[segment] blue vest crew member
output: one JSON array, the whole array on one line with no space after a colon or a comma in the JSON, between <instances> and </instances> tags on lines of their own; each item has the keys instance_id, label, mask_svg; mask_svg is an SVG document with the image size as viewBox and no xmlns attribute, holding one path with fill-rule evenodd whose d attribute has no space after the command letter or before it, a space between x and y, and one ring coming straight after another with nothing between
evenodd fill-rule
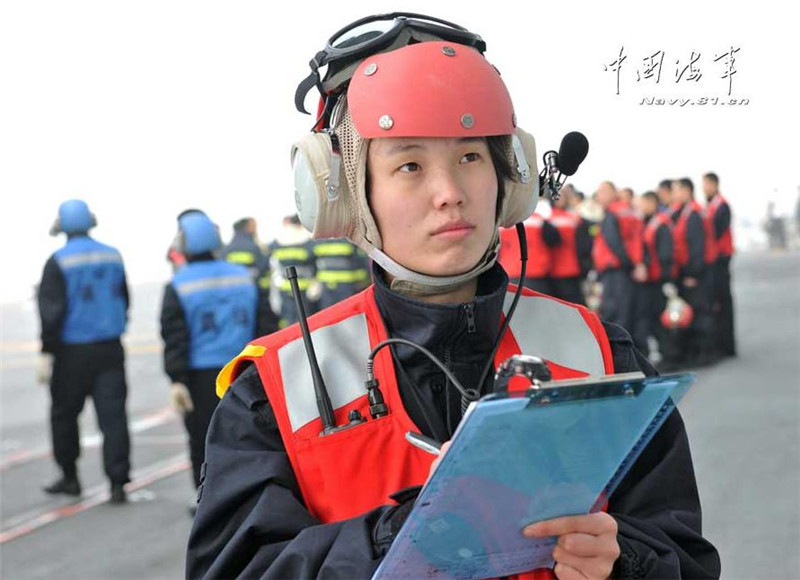
<instances>
[{"instance_id":1,"label":"blue vest crew member","mask_svg":"<svg viewBox=\"0 0 800 580\"><path fill-rule=\"evenodd\" d=\"M67 234L67 243L46 262L38 293L38 303L41 322L42 357L40 365L40 382L49 382L52 401L50 419L54 459L63 472L62 478L43 489L52 494L80 495L81 487L77 472L77 460L80 454L78 419L88 395L92 397L99 425L103 435L103 460L105 472L111 483L111 503L126 502L124 486L130 479L130 445L126 411L127 389L124 364L124 352L120 338L126 327L130 299L121 255L116 249L92 239L87 233L97 223L84 200L70 200L61 204L51 235Z\"/></svg>"},{"instance_id":2,"label":"blue vest crew member","mask_svg":"<svg viewBox=\"0 0 800 580\"><path fill-rule=\"evenodd\" d=\"M497 364L520 352L543 357L555 377L583 377L638 370L654 372L620 327L604 324L587 309L518 286L515 292L497 258L500 227L512 227L533 215L539 191L533 136L518 127L511 99L498 71L483 57L484 40L461 27L420 15L392 14L364 18L336 34L312 62L312 75L298 87L297 108L310 88L323 90L318 126L292 148L299 219L316 239L346 236L373 260L371 287L273 335L254 340L219 374L218 391L222 399L209 429L205 475L187 553L187 578L371 578L403 526L430 471L434 457L405 441L409 430L443 442L451 439L469 403L492 390ZM673 411L601 512L530 523L511 517L507 523L526 538L559 536L559 547L552 552L554 565L509 576L537 580L573 577L713 578L719 575L718 553L700 534L700 509L686 434L679 412ZM309 368L301 328L311 334L320 373ZM443 368L408 343L425 347ZM493 511L491 497L475 509ZM325 65L325 78L315 76Z\"/></svg>"},{"instance_id":3,"label":"blue vest crew member","mask_svg":"<svg viewBox=\"0 0 800 580\"><path fill-rule=\"evenodd\" d=\"M161 334L164 341L164 368L172 383L171 400L174 408L182 414L188 434L195 487L199 485L207 428L218 401L214 388L216 376L223 366L260 332L272 332L278 327L271 312L263 312L265 302L259 302L256 283L246 267L216 259L213 254L221 245L217 228L205 214L191 213L180 218L180 250L187 258L187 264L177 272L165 289L161 312Z\"/></svg>"}]
</instances>

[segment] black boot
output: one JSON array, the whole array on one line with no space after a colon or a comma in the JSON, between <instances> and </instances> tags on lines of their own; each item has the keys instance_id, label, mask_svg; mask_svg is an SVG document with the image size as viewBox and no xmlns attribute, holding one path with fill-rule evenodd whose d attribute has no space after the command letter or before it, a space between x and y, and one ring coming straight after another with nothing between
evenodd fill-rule
<instances>
[{"instance_id":1,"label":"black boot","mask_svg":"<svg viewBox=\"0 0 800 580\"><path fill-rule=\"evenodd\" d=\"M50 485L43 488L43 491L49 494L63 494L73 496L81 496L81 486L76 476L66 476L66 475L61 478Z\"/></svg>"},{"instance_id":2,"label":"black boot","mask_svg":"<svg viewBox=\"0 0 800 580\"><path fill-rule=\"evenodd\" d=\"M109 503L114 504L122 504L127 502L127 495L123 484L118 484L112 483L111 487Z\"/></svg>"}]
</instances>

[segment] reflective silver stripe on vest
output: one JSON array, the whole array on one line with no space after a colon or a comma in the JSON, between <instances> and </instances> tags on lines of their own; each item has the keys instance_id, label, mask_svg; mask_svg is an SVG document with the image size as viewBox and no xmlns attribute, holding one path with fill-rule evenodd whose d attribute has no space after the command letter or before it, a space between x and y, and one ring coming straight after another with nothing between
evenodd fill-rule
<instances>
[{"instance_id":1,"label":"reflective silver stripe on vest","mask_svg":"<svg viewBox=\"0 0 800 580\"><path fill-rule=\"evenodd\" d=\"M92 264L122 263L122 259L120 255L114 252L104 251L97 251L73 255L57 259L59 266L63 269L67 269L80 266Z\"/></svg>"},{"instance_id":2,"label":"reflective silver stripe on vest","mask_svg":"<svg viewBox=\"0 0 800 580\"><path fill-rule=\"evenodd\" d=\"M511 330L523 354L538 356L562 366L586 372L591 376L605 376L605 367L601 350L597 340L578 310L552 299L522 296L510 324ZM514 296L509 293L506 297L504 309L507 313Z\"/></svg>"},{"instance_id":3,"label":"reflective silver stripe on vest","mask_svg":"<svg viewBox=\"0 0 800 580\"><path fill-rule=\"evenodd\" d=\"M316 329L311 334L314 347L325 383L334 409L339 408L365 394L364 383L366 376L365 367L370 348L365 314L359 314L332 325ZM279 349L278 353L288 413L293 433L319 416L310 368L302 338L299 338Z\"/></svg>"},{"instance_id":4,"label":"reflective silver stripe on vest","mask_svg":"<svg viewBox=\"0 0 800 580\"><path fill-rule=\"evenodd\" d=\"M253 279L249 275L245 276L240 276L232 276L217 278L212 278L179 284L176 288L178 295L185 296L197 292L212 289L228 288L238 286L248 286L253 284Z\"/></svg>"}]
</instances>

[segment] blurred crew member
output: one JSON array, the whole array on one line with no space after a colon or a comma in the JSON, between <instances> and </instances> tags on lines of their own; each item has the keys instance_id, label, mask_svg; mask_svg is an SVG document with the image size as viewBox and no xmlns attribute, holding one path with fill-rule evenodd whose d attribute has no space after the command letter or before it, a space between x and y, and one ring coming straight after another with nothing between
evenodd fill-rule
<instances>
[{"instance_id":1,"label":"blurred crew member","mask_svg":"<svg viewBox=\"0 0 800 580\"><path fill-rule=\"evenodd\" d=\"M315 258L316 274L316 279L320 286L320 295L317 306L320 310L328 307L365 289L370 284L368 260L365 253L345 238L336 239L325 239L317 241L313 244L313 254Z\"/></svg>"},{"instance_id":2,"label":"blurred crew member","mask_svg":"<svg viewBox=\"0 0 800 580\"><path fill-rule=\"evenodd\" d=\"M553 249L561 243L561 238L557 229L538 213L534 213L524 221L528 251L524 286L538 292L551 294L551 286L549 276L553 259ZM500 246L499 260L513 284L518 284L521 276L521 259L517 234L515 228L500 228Z\"/></svg>"},{"instance_id":3,"label":"blurred crew member","mask_svg":"<svg viewBox=\"0 0 800 580\"><path fill-rule=\"evenodd\" d=\"M188 433L194 484L199 487L204 454L205 439L210 420L218 402L215 390L215 379L222 367L259 333L268 333L278 329L266 299L259 304L256 284L246 267L214 258L214 252L220 249L221 243L217 228L204 213L192 212L179 219L180 236L177 248L187 259L187 264L177 272L165 289L160 316L161 334L164 341L164 368L172 383L170 395L173 408L182 415Z\"/></svg>"},{"instance_id":4,"label":"blurred crew member","mask_svg":"<svg viewBox=\"0 0 800 580\"><path fill-rule=\"evenodd\" d=\"M578 304L585 304L581 283L582 279L586 272L581 266L581 256L591 256L592 240L588 230L588 222L567 207L568 198L562 190L561 196L552 202L552 209L549 221L559 232L561 243L552 250L552 264L550 270L551 292L553 296Z\"/></svg>"},{"instance_id":5,"label":"blurred crew member","mask_svg":"<svg viewBox=\"0 0 800 580\"><path fill-rule=\"evenodd\" d=\"M61 204L51 235L67 234L67 244L51 256L45 266L38 294L42 347L39 378L42 383L49 382L52 401L50 419L54 459L63 472L62 477L43 490L51 494L81 495L76 465L80 452L78 419L88 395L92 397L100 429L103 434L103 460L105 472L111 483L111 503L126 502L124 486L130 479L130 446L126 412L127 389L124 365L124 351L120 338L126 327L129 295L122 259L118 251L91 238L87 233L97 222L84 201L70 200Z\"/></svg>"},{"instance_id":6,"label":"blurred crew member","mask_svg":"<svg viewBox=\"0 0 800 580\"><path fill-rule=\"evenodd\" d=\"M712 307L715 318L716 337L715 341L720 355L727 356L736 356L736 349L734 325L734 308L731 289L730 276L730 264L734 249L731 228L731 212L728 202L719 191L719 179L716 174L710 172L703 177L703 187L707 203L706 211L711 222L713 234L717 248L717 259L714 265L712 300Z\"/></svg>"},{"instance_id":7,"label":"blurred crew member","mask_svg":"<svg viewBox=\"0 0 800 580\"><path fill-rule=\"evenodd\" d=\"M283 227L277 239L269 245L269 258L273 279L273 297L277 298L274 310L279 313L279 325L281 329L298 321L297 311L289 280L285 276L285 269L293 265L297 272L297 281L303 299L306 314L310 315L317 311L320 288L316 280L316 261L313 251L314 244L301 224L296 214L284 218Z\"/></svg>"},{"instance_id":8,"label":"blurred crew member","mask_svg":"<svg viewBox=\"0 0 800 580\"><path fill-rule=\"evenodd\" d=\"M660 355L665 356L668 349L665 338L666 329L661 325L660 318L666 306L666 297L662 289L663 284L671 280L673 264L674 248L671 219L667 212L659 212L659 198L655 192L647 191L637 200L646 225L643 233L644 251L644 263L647 269L647 277L640 285L633 334L634 341L638 349L654 360L654 353L649 347L648 338L652 337L658 341Z\"/></svg>"},{"instance_id":9,"label":"blurred crew member","mask_svg":"<svg viewBox=\"0 0 800 580\"><path fill-rule=\"evenodd\" d=\"M709 223L704 220L703 209L694 199L694 184L688 177L673 181L673 212L675 256L679 294L694 309L694 319L690 327L676 346L681 359L690 364L704 365L713 361L713 344L711 310L711 285L712 279L710 269L715 257L714 246L708 227Z\"/></svg>"},{"instance_id":10,"label":"blurred crew member","mask_svg":"<svg viewBox=\"0 0 800 580\"><path fill-rule=\"evenodd\" d=\"M664 179L659 184L656 192L659 202L659 211L671 213L672 199L672 180Z\"/></svg>"},{"instance_id":11,"label":"blurred crew member","mask_svg":"<svg viewBox=\"0 0 800 580\"><path fill-rule=\"evenodd\" d=\"M186 256L181 251L179 244L181 234L179 224L172 242L168 248L166 259L170 264L174 273L187 264ZM205 215L203 211L195 208L190 208L183 211L177 216L178 223L182 217L191 213L197 213Z\"/></svg>"},{"instance_id":12,"label":"blurred crew member","mask_svg":"<svg viewBox=\"0 0 800 580\"><path fill-rule=\"evenodd\" d=\"M596 193L596 200L605 211L598 234L594 240L593 253L594 266L603 289L602 294L601 315L605 320L617 323L628 330L632 330L635 305L635 290L634 281L640 282L646 279L646 268L643 262L642 233L642 222L625 202L617 200L617 193L613 184L607 181L600 184Z\"/></svg>"}]
</instances>

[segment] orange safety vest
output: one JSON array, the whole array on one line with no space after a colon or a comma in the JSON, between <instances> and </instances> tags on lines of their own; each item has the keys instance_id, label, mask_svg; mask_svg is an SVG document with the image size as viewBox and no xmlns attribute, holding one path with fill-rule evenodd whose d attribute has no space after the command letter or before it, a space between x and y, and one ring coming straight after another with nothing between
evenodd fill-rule
<instances>
[{"instance_id":1,"label":"orange safety vest","mask_svg":"<svg viewBox=\"0 0 800 580\"><path fill-rule=\"evenodd\" d=\"M649 259L646 282L660 282L665 276L662 265L659 260L656 245L656 238L658 230L662 226L666 226L672 236L673 227L672 222L668 214L664 212L657 212L648 222L645 228L643 237L645 250L648 255ZM673 266L671 274L674 278L677 274L673 257Z\"/></svg>"},{"instance_id":2,"label":"orange safety vest","mask_svg":"<svg viewBox=\"0 0 800 580\"><path fill-rule=\"evenodd\" d=\"M398 387L391 354L386 347L374 359L374 371L389 411L388 416L370 420L369 405L364 387L366 361L371 348L389 337L374 298L374 287L365 290L309 318L309 329L332 404L337 425L345 425L350 412L357 409L367 422L320 438L322 426L300 329L298 324L252 342L222 370L218 378L217 393L221 398L245 361L254 362L277 420L281 436L306 506L313 515L324 523L346 520L390 502L389 495L406 487L425 484L434 457L405 441L405 432L422 432L406 413ZM525 289L495 358L496 366L514 354L536 354L546 361L554 379L599 376L614 373L610 344L599 318L586 308ZM513 577L540 580L553 579L551 569L541 569ZM523 390L530 385L515 378L508 387L511 391ZM515 288L510 285L505 304L506 309L510 306Z\"/></svg>"},{"instance_id":3,"label":"orange safety vest","mask_svg":"<svg viewBox=\"0 0 800 580\"><path fill-rule=\"evenodd\" d=\"M541 215L534 213L524 221L528 251L528 258L526 266L526 278L543 278L549 275L552 263L552 251L544 242L542 234L544 219ZM498 260L510 278L519 280L521 273L521 258L518 237L516 233L516 228L500 228L500 235L501 245Z\"/></svg>"},{"instance_id":4,"label":"orange safety vest","mask_svg":"<svg viewBox=\"0 0 800 580\"><path fill-rule=\"evenodd\" d=\"M691 200L684 205L674 228L675 254L675 264L678 269L685 267L688 263L689 259L689 255L687 235L687 226L690 215L695 211L700 216L703 224L704 234L704 264L711 264L715 262L717 257L717 248L714 239L713 226L702 206L695 200Z\"/></svg>"},{"instance_id":5,"label":"orange safety vest","mask_svg":"<svg viewBox=\"0 0 800 580\"><path fill-rule=\"evenodd\" d=\"M606 211L615 215L619 223L620 235L625 249L632 263L636 265L643 262L643 246L642 239L643 223L630 206L621 201L611 203ZM595 268L599 273L609 269L622 267L620 261L611 250L604 238L600 227L594 243L592 255Z\"/></svg>"},{"instance_id":6,"label":"orange safety vest","mask_svg":"<svg viewBox=\"0 0 800 580\"><path fill-rule=\"evenodd\" d=\"M551 278L570 278L580 276L580 267L577 248L576 235L581 223L581 217L574 212L554 207L549 222L558 229L562 241L560 245L553 250L553 261L551 269Z\"/></svg>"},{"instance_id":7,"label":"orange safety vest","mask_svg":"<svg viewBox=\"0 0 800 580\"><path fill-rule=\"evenodd\" d=\"M719 256L731 257L734 250L732 237L732 233L730 225L719 239L716 239L715 232L713 226L715 214L722 205L728 203L721 194L717 193L708 204L706 210L709 215L709 220L711 223L711 230L715 240Z\"/></svg>"}]
</instances>

